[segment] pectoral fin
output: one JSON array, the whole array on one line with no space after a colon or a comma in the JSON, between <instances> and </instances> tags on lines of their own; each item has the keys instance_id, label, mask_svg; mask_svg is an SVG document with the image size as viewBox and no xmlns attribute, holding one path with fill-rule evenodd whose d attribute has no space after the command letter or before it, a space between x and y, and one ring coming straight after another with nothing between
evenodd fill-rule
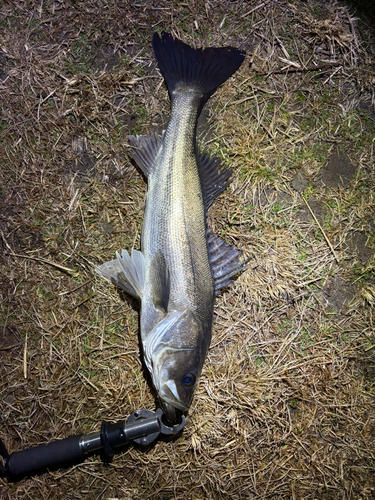
<instances>
[{"instance_id":1,"label":"pectoral fin","mask_svg":"<svg viewBox=\"0 0 375 500\"><path fill-rule=\"evenodd\" d=\"M155 309L167 313L170 294L170 279L169 272L165 258L162 252L160 250L152 259L150 272L151 274L151 296Z\"/></svg>"},{"instance_id":2,"label":"pectoral fin","mask_svg":"<svg viewBox=\"0 0 375 500\"><path fill-rule=\"evenodd\" d=\"M143 254L139 251L132 249L130 257L126 250L122 250L121 256L117 251L116 254L117 259L107 262L99 266L95 271L103 278L117 285L131 295L140 300L143 294L145 270L145 263Z\"/></svg>"}]
</instances>

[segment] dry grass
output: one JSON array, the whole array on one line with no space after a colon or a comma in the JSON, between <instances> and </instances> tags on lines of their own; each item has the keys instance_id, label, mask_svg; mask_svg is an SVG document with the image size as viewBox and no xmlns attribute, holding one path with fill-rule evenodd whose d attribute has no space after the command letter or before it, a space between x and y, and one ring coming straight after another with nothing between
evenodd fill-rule
<instances>
[{"instance_id":1,"label":"dry grass","mask_svg":"<svg viewBox=\"0 0 375 500\"><path fill-rule=\"evenodd\" d=\"M171 29L186 42L199 46L231 44L247 50L247 59L238 73L209 101L200 126L202 141L234 169L234 182L211 208L209 218L214 230L253 257L246 272L217 299L212 345L183 435L176 441L160 441L147 451L131 447L105 467L97 456L73 467L10 484L0 478L0 497L6 499L260 499L375 499L374 329L375 275L374 65L374 34L343 4L313 1L197 2L47 2L6 2L0 8L0 144L0 236L1 252L0 377L1 437L11 452L73 434L99 429L102 419L120 420L139 408L155 409L155 395L142 368L139 351L137 303L94 276L94 266L112 257L117 249L139 247L146 184L127 157L127 135L161 129L170 112L167 93L155 65L150 42L154 30Z\"/></svg>"}]
</instances>

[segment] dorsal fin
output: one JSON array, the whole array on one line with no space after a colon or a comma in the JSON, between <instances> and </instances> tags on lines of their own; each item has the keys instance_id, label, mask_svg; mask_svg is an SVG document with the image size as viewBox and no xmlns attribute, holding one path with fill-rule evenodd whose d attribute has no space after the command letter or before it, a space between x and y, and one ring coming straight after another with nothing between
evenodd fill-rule
<instances>
[{"instance_id":1,"label":"dorsal fin","mask_svg":"<svg viewBox=\"0 0 375 500\"><path fill-rule=\"evenodd\" d=\"M205 209L207 210L214 200L224 191L231 181L230 177L232 173L231 169L223 167L219 159L215 156L211 156L205 151L199 151L197 146L196 151L196 155L199 174L200 178Z\"/></svg>"},{"instance_id":2,"label":"dorsal fin","mask_svg":"<svg viewBox=\"0 0 375 500\"><path fill-rule=\"evenodd\" d=\"M233 281L229 279L237 274L247 269L247 263L251 257L250 257L244 261L239 261L243 250L239 250L232 245L228 245L225 241L220 238L209 229L207 232L207 238L210 260L214 281L214 287L215 295L217 295L220 288L230 285Z\"/></svg>"},{"instance_id":3,"label":"dorsal fin","mask_svg":"<svg viewBox=\"0 0 375 500\"><path fill-rule=\"evenodd\" d=\"M149 135L141 135L137 136L129 135L128 138L129 142L132 147L130 154L136 162L139 167L147 178L153 173L154 166L156 157L160 147L162 140L157 133L154 133Z\"/></svg>"}]
</instances>

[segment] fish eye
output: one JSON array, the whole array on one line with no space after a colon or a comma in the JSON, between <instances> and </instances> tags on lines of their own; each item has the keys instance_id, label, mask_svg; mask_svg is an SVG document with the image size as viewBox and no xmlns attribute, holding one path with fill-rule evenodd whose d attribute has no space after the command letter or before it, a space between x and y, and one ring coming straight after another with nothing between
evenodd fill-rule
<instances>
[{"instance_id":1,"label":"fish eye","mask_svg":"<svg viewBox=\"0 0 375 500\"><path fill-rule=\"evenodd\" d=\"M195 375L191 373L188 373L183 377L182 382L185 386L189 387L193 386L196 380L196 376Z\"/></svg>"}]
</instances>

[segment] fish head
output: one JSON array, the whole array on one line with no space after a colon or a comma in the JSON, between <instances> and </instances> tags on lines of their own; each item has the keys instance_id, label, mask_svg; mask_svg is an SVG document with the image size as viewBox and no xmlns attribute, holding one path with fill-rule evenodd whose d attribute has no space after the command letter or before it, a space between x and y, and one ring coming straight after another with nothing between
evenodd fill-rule
<instances>
[{"instance_id":1,"label":"fish head","mask_svg":"<svg viewBox=\"0 0 375 500\"><path fill-rule=\"evenodd\" d=\"M170 422L176 418L176 410L187 411L190 407L199 376L201 372L207 350L206 343L204 339L202 326L195 314L188 310L172 312L154 326L144 346L145 361L151 375L165 414Z\"/></svg>"},{"instance_id":2,"label":"fish head","mask_svg":"<svg viewBox=\"0 0 375 500\"><path fill-rule=\"evenodd\" d=\"M187 411L191 404L201 369L199 357L192 349L165 349L159 361L160 369L156 372L158 375L158 394L164 413L170 421L176 419L176 410Z\"/></svg>"}]
</instances>

